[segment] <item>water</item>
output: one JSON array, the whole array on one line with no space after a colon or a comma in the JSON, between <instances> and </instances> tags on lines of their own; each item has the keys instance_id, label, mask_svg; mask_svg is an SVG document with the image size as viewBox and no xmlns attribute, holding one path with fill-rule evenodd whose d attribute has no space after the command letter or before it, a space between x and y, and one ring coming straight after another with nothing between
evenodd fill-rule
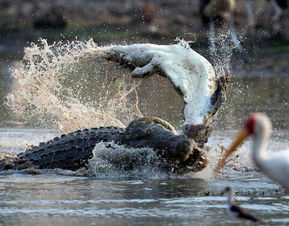
<instances>
[{"instance_id":1,"label":"water","mask_svg":"<svg viewBox=\"0 0 289 226\"><path fill-rule=\"evenodd\" d=\"M288 192L257 171L251 161L249 152L250 142L246 142L235 155L223 174L216 177L212 176L211 169L219 155L219 146L228 146L244 119L253 111L264 111L272 118L274 130L268 148L272 152L289 148L288 136L289 132L288 103L289 89L288 91L289 77L276 77L256 78L249 75L245 77L234 78L228 94L228 100L218 117L214 126L215 130L210 138L208 145L213 148L210 152L211 166L198 174L181 176L170 176L153 169L144 169L136 174L120 172L102 173L89 177L84 177L82 171L51 170L37 171L0 172L0 224L5 225L148 225L196 225L237 224L236 220L229 217L226 212L226 198L222 191L227 185L235 188L237 202L254 213L257 217L261 218L263 224L278 225L289 224L288 209ZM154 76L141 82L131 80L127 72L116 66L109 66L103 61L92 64L97 59L93 58L77 59L73 67L63 70L63 61L57 62L58 68L50 68L49 73L42 76L44 82L40 82L36 79L33 84L41 87L42 93L38 93L38 89L29 88L33 95L24 92L17 96L22 100L27 100L26 104L18 104L14 101L15 113L26 114L26 118L16 117L6 110L1 109L0 150L15 153L21 152L31 145L36 145L41 141L46 141L63 132L90 126L97 126L101 123L115 123L115 125L124 125L138 115L153 115L166 119L179 129L182 124L182 100L175 92L170 83L163 78ZM12 91L24 91L28 87L23 84ZM54 96L55 103L47 102L47 95ZM7 122L7 120L18 120L22 125ZM107 73L107 77L99 79L97 72L102 75ZM121 100L119 105L115 105L114 100ZM110 113L108 118L103 118L106 112ZM110 94L106 85L112 88ZM29 107L31 102L35 108ZM54 88L45 90L48 86Z\"/></svg>"},{"instance_id":2,"label":"water","mask_svg":"<svg viewBox=\"0 0 289 226\"><path fill-rule=\"evenodd\" d=\"M223 175L213 178L207 172L203 172L198 175L190 175L175 177L153 173L135 177L124 175L112 175L90 177L76 176L74 172L61 170L45 171L37 175L20 172L5 172L0 174L0 222L4 225L109 225L196 225L236 224L236 221L228 216L225 211L226 205L226 198L222 192L225 187L229 185L235 188L236 198L239 204L255 213L265 224L280 225L289 223L289 219L287 215L289 196L284 190L261 174L252 169L252 165L249 160L248 149L249 143L246 143L239 152L242 156L242 160L237 160L226 168ZM13 130L8 129L1 131L1 137L8 132L11 140L17 140L22 133L22 141L34 137L36 130ZM227 145L236 131L215 132L210 141L210 145L220 144ZM268 149L274 151L282 147L289 147L289 143L281 139L288 131L281 133L274 133ZM48 139L54 135L52 131L43 132L38 130L39 137ZM243 166L248 166L249 172L234 171L235 167L241 170Z\"/></svg>"},{"instance_id":3,"label":"water","mask_svg":"<svg viewBox=\"0 0 289 226\"><path fill-rule=\"evenodd\" d=\"M1 187L1 222L11 225L60 225L180 225L212 225L220 223L227 224L234 224L234 220L230 219L224 211L226 199L219 190L223 188L224 184L233 181L233 177L220 181L209 181L201 179L184 178L143 180L99 180L77 177L57 177L49 175L33 176L20 176L15 174L8 177L1 176L0 180L7 185ZM239 193L237 199L239 203L251 210L260 217L265 217L264 223L273 222L280 225L289 221L288 216L283 211L287 209L288 198L281 192L275 193L276 187L264 178L257 188L265 191L272 190L270 195L255 196L252 200L251 195L245 192L257 183L251 175L245 175L238 184L244 186L243 193ZM214 191L214 195L205 191Z\"/></svg>"}]
</instances>

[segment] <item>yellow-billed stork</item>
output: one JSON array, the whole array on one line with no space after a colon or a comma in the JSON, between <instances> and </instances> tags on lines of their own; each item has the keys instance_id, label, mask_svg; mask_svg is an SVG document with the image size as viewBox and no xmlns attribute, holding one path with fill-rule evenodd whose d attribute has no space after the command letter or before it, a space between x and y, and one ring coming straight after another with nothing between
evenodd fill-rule
<instances>
[{"instance_id":1,"label":"yellow-billed stork","mask_svg":"<svg viewBox=\"0 0 289 226\"><path fill-rule=\"evenodd\" d=\"M252 153L252 157L253 161L258 168L265 174L270 178L276 182L282 185L289 191L289 150L285 151L279 151L275 153L268 153L266 150L266 145L271 133L271 122L269 118L264 114L260 113L255 113L250 115L246 122L244 127L241 129L236 138L230 147L225 153L222 159L220 159L215 169L215 173L225 166L226 160L236 149L248 136L251 136L253 140Z\"/></svg>"}]
</instances>

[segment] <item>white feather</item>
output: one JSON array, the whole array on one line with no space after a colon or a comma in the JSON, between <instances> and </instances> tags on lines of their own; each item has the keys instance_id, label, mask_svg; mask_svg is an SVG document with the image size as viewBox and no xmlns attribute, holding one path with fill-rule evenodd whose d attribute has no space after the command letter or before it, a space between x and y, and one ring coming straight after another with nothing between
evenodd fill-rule
<instances>
[{"instance_id":1,"label":"white feather","mask_svg":"<svg viewBox=\"0 0 289 226\"><path fill-rule=\"evenodd\" d=\"M256 113L255 131L253 137L253 143L252 156L253 160L258 168L265 173L268 177L282 185L289 190L289 150L286 150L274 153L269 153L265 150L267 142L270 136L271 130L271 122L269 118L265 115L260 113Z\"/></svg>"}]
</instances>

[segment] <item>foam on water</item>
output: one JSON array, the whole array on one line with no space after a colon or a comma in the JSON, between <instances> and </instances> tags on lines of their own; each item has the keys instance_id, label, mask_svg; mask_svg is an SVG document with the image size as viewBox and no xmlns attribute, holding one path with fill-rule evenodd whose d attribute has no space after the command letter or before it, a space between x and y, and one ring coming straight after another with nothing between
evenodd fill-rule
<instances>
[{"instance_id":1,"label":"foam on water","mask_svg":"<svg viewBox=\"0 0 289 226\"><path fill-rule=\"evenodd\" d=\"M122 145L111 143L101 143L96 145L93 151L94 157L89 160L89 168L86 172L87 175L96 177L105 178L135 177L148 178L158 178L167 177L168 175L161 171L162 164L164 163L156 154L154 150L150 148L129 148Z\"/></svg>"}]
</instances>

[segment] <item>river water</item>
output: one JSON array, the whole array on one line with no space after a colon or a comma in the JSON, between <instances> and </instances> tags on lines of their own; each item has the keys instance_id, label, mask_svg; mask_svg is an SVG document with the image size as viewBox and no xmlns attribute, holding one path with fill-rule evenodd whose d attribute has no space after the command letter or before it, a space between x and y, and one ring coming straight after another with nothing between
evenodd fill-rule
<instances>
[{"instance_id":1,"label":"river water","mask_svg":"<svg viewBox=\"0 0 289 226\"><path fill-rule=\"evenodd\" d=\"M0 225L177 225L204 225L229 224L236 225L237 221L226 214L226 198L223 191L226 186L230 186L234 188L237 203L251 211L262 220L261 224L268 225L289 225L288 209L289 195L284 189L256 170L250 159L250 142L246 142L238 151L231 162L224 170L222 175L212 176L212 168L218 157L219 146L228 146L238 129L249 113L257 111L265 112L271 117L274 129L268 147L268 152L274 152L285 149L289 149L289 105L288 101L289 91L289 77L268 77L264 78L256 77L247 74L243 77L237 77L233 79L228 95L228 99L218 117L214 126L214 131L207 144L212 147L209 154L211 161L210 166L202 172L194 175L174 176L164 174L154 169L145 169L141 172L134 173L116 172L97 174L91 177L84 177L81 171L77 172L62 170L32 171L12 171L0 173ZM30 145L36 145L41 141L46 141L58 135L63 131L75 129L68 127L65 123L60 126L51 126L51 122L56 119L48 118L45 122L31 119L27 120L20 118L21 125L10 121L15 119L7 109L1 109L0 150L16 153L23 151ZM182 101L166 79L158 77L152 77L142 82L137 89L139 108L143 115L152 115L163 118L171 122L175 127L180 128L182 118L181 113ZM80 96L91 96L96 91L89 87L91 80L87 80L84 86L90 88L93 92L80 90ZM7 89L2 89L1 93L2 97L7 95ZM135 111L127 113L135 116ZM67 81L63 82L68 86Z\"/></svg>"},{"instance_id":2,"label":"river water","mask_svg":"<svg viewBox=\"0 0 289 226\"><path fill-rule=\"evenodd\" d=\"M246 143L238 153L242 156L242 160L237 160L224 170L224 174L217 177L212 177L209 169L197 175L189 175L174 177L158 173L160 172L143 171L143 175L136 176L123 174L97 175L93 177L84 177L73 172L61 170L45 171L35 175L23 172L6 172L0 174L0 224L7 225L148 225L198 225L237 224L235 220L229 217L225 211L226 207L226 198L222 191L227 186L231 186L235 189L237 202L263 220L263 224L278 225L289 224L288 211L289 196L281 187L254 170L249 159L248 149L249 143ZM52 131L23 129L1 129L1 143L9 141L18 145L25 142L48 139L58 134ZM289 143L283 139L289 131L275 131L269 146L269 151L277 151L282 148L289 148ZM227 131L216 131L210 140L209 145L228 144L236 131L225 130ZM12 149L17 150L16 146Z\"/></svg>"}]
</instances>

